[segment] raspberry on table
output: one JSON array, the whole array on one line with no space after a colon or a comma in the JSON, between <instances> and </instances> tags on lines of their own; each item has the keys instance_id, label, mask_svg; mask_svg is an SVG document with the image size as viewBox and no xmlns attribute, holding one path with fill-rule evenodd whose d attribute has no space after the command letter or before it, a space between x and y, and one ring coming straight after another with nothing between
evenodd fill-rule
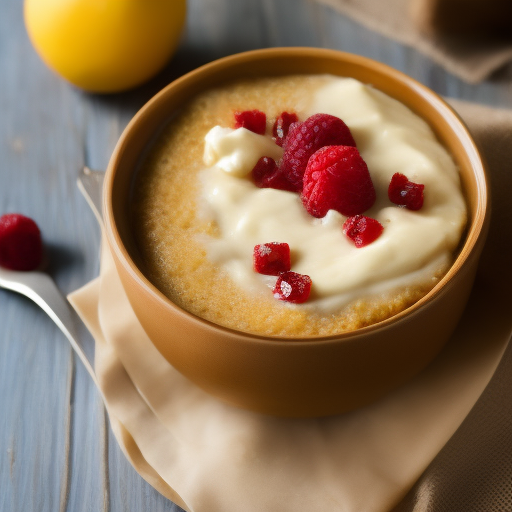
<instances>
[{"instance_id":1,"label":"raspberry on table","mask_svg":"<svg viewBox=\"0 0 512 512\"><path fill-rule=\"evenodd\" d=\"M371 207L376 199L376 193L366 164L356 148L349 146L327 146L320 149L311 156L304 174L304 186L301 196L302 201L307 211L316 218L324 217L331 208L346 216L351 216L361 214Z\"/></svg>"},{"instance_id":2,"label":"raspberry on table","mask_svg":"<svg viewBox=\"0 0 512 512\"><path fill-rule=\"evenodd\" d=\"M267 157L261 157L252 170L252 179L256 186L260 188L271 188L289 191L294 191L294 188L284 175L281 170L277 165L274 159Z\"/></svg>"},{"instance_id":3,"label":"raspberry on table","mask_svg":"<svg viewBox=\"0 0 512 512\"><path fill-rule=\"evenodd\" d=\"M376 219L362 215L356 215L348 218L343 225L343 232L349 239L353 241L356 247L360 248L368 245L380 237L384 228Z\"/></svg>"},{"instance_id":4,"label":"raspberry on table","mask_svg":"<svg viewBox=\"0 0 512 512\"><path fill-rule=\"evenodd\" d=\"M20 214L5 214L0 217L0 266L11 270L22 271L28 271L36 269L42 262L43 247L40 230L35 222L30 218Z\"/></svg>"},{"instance_id":5,"label":"raspberry on table","mask_svg":"<svg viewBox=\"0 0 512 512\"><path fill-rule=\"evenodd\" d=\"M293 124L283 144L284 153L280 165L282 171L295 188L296 192L302 190L304 173L310 157L318 150L325 146L339 145L356 147L356 144L347 125L339 118L331 115L319 113L308 118L302 123Z\"/></svg>"},{"instance_id":6,"label":"raspberry on table","mask_svg":"<svg viewBox=\"0 0 512 512\"><path fill-rule=\"evenodd\" d=\"M404 206L410 210L418 210L422 208L424 200L424 185L415 183L408 180L406 176L400 173L395 173L392 177L388 190L388 196L391 202L400 206Z\"/></svg>"},{"instance_id":7,"label":"raspberry on table","mask_svg":"<svg viewBox=\"0 0 512 512\"><path fill-rule=\"evenodd\" d=\"M257 134L264 135L266 130L266 114L258 110L252 110L250 111L238 111L234 112L235 123L234 126L235 128L239 128L243 127Z\"/></svg>"},{"instance_id":8,"label":"raspberry on table","mask_svg":"<svg viewBox=\"0 0 512 512\"><path fill-rule=\"evenodd\" d=\"M271 243L259 244L254 247L253 256L254 270L260 274L276 276L283 272L289 271L291 267L290 256L290 249L288 243L272 242Z\"/></svg>"},{"instance_id":9,"label":"raspberry on table","mask_svg":"<svg viewBox=\"0 0 512 512\"><path fill-rule=\"evenodd\" d=\"M298 122L298 116L294 113L283 112L277 117L273 127L273 136L275 140L276 144L282 147L285 140L288 134L291 125Z\"/></svg>"},{"instance_id":10,"label":"raspberry on table","mask_svg":"<svg viewBox=\"0 0 512 512\"><path fill-rule=\"evenodd\" d=\"M280 273L273 292L276 299L297 304L306 302L310 294L312 282L309 276L291 271Z\"/></svg>"}]
</instances>

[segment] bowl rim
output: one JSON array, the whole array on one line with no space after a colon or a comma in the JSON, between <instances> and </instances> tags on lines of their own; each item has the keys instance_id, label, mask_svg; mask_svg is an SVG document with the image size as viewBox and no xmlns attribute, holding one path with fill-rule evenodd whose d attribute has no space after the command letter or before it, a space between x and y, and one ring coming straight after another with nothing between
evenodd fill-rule
<instances>
[{"instance_id":1,"label":"bowl rim","mask_svg":"<svg viewBox=\"0 0 512 512\"><path fill-rule=\"evenodd\" d=\"M409 319L425 306L445 292L453 277L461 272L467 265L473 250L488 229L490 212L489 179L484 161L467 127L459 115L441 96L408 75L387 65L366 57L337 50L306 47L276 47L272 48L252 50L223 57L196 68L173 81L149 99L132 118L123 131L116 145L109 162L105 176L103 190L103 217L106 236L110 250L114 252L118 261L133 280L155 299L174 312L203 327L222 332L227 335L262 344L275 344L281 342L291 346L330 343L354 340L375 331L387 329L398 323ZM130 133L153 106L183 84L227 67L236 66L251 58L258 60L266 60L270 58L286 58L302 56L328 58L373 69L377 73L388 77L395 82L401 83L437 111L446 121L459 140L465 140L464 148L471 164L477 185L477 202L473 221L469 222L464 233L465 240L460 249L457 256L444 276L426 295L402 311L382 321L354 330L326 336L309 336L302 338L272 335L262 335L226 327L195 315L177 305L164 295L142 272L131 257L116 226L112 202L113 185L119 159Z\"/></svg>"}]
</instances>

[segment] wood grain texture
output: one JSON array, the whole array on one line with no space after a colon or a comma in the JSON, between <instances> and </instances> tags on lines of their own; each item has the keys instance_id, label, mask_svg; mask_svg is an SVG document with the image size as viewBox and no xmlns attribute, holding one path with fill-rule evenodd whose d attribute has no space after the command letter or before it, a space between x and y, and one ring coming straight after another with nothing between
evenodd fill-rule
<instances>
[{"instance_id":1,"label":"wood grain texture","mask_svg":"<svg viewBox=\"0 0 512 512\"><path fill-rule=\"evenodd\" d=\"M187 29L177 55L158 77L137 90L118 95L98 96L82 93L61 80L45 67L30 45L23 25L21 0L2 0L0 19L0 207L0 213L18 211L36 219L42 230L49 255L49 271L64 293L71 292L98 274L99 231L96 222L76 186L77 172L84 164L96 170L105 168L119 136L134 113L156 92L174 78L206 62L236 52L271 46L316 46L333 48L364 55L389 64L409 74L441 94L498 106L512 107L512 89L509 78L498 76L480 85L469 85L448 74L419 53L380 36L343 17L332 9L307 0L189 0ZM23 297L0 289L0 508L1 512L52 511L177 511L181 509L157 493L133 470L116 444L99 395L62 334L36 306ZM80 336L89 336L84 327L80 325Z\"/></svg>"}]
</instances>

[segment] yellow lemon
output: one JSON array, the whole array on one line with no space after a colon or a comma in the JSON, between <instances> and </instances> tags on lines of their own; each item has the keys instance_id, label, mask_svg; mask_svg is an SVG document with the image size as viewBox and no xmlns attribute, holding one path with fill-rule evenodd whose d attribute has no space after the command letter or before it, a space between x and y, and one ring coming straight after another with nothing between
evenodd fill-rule
<instances>
[{"instance_id":1,"label":"yellow lemon","mask_svg":"<svg viewBox=\"0 0 512 512\"><path fill-rule=\"evenodd\" d=\"M146 81L162 69L173 54L178 44L186 14L186 0L25 0L24 5L25 22L30 39L43 60L51 68L74 85L92 92L117 92L134 87Z\"/></svg>"}]
</instances>

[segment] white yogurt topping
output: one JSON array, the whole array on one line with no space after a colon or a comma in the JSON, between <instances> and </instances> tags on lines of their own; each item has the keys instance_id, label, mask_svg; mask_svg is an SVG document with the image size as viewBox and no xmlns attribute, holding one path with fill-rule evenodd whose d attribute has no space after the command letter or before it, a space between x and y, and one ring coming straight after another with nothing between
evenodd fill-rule
<instances>
[{"instance_id":1,"label":"white yogurt topping","mask_svg":"<svg viewBox=\"0 0 512 512\"><path fill-rule=\"evenodd\" d=\"M463 231L466 220L466 209L455 164L426 123L401 103L378 91L353 79L333 77L314 92L305 111L298 113L301 121L316 113L326 113L341 117L350 128L362 157L367 163L377 194L376 204L364 214L375 218L385 227L382 234L375 242L357 249L341 230L346 217L332 210L322 219L316 219L306 212L298 194L272 189L259 189L251 182L249 174L260 156L271 156L278 161L283 151L267 136L257 135L247 130L214 127L205 138L205 164L209 167L202 172L203 188L202 202L206 214L217 222L221 233L219 238L204 238L209 259L226 270L239 285L253 293L273 287L276 278L254 273L252 258L254 245L270 242L288 242L292 255L292 271L311 276L314 292L308 303L298 307L316 307L327 310L338 307L363 296L389 291L398 286L424 282L430 279L438 268L449 263ZM420 211L412 211L398 207L389 201L387 191L392 175L397 172L405 174L412 182L425 184L424 205Z\"/></svg>"},{"instance_id":2,"label":"white yogurt topping","mask_svg":"<svg viewBox=\"0 0 512 512\"><path fill-rule=\"evenodd\" d=\"M239 177L244 177L251 171L261 156L268 156L276 160L281 158L283 151L271 138L257 134L244 128L233 129L216 126L207 133L205 140L204 163L208 166L214 165L229 174Z\"/></svg>"}]
</instances>

